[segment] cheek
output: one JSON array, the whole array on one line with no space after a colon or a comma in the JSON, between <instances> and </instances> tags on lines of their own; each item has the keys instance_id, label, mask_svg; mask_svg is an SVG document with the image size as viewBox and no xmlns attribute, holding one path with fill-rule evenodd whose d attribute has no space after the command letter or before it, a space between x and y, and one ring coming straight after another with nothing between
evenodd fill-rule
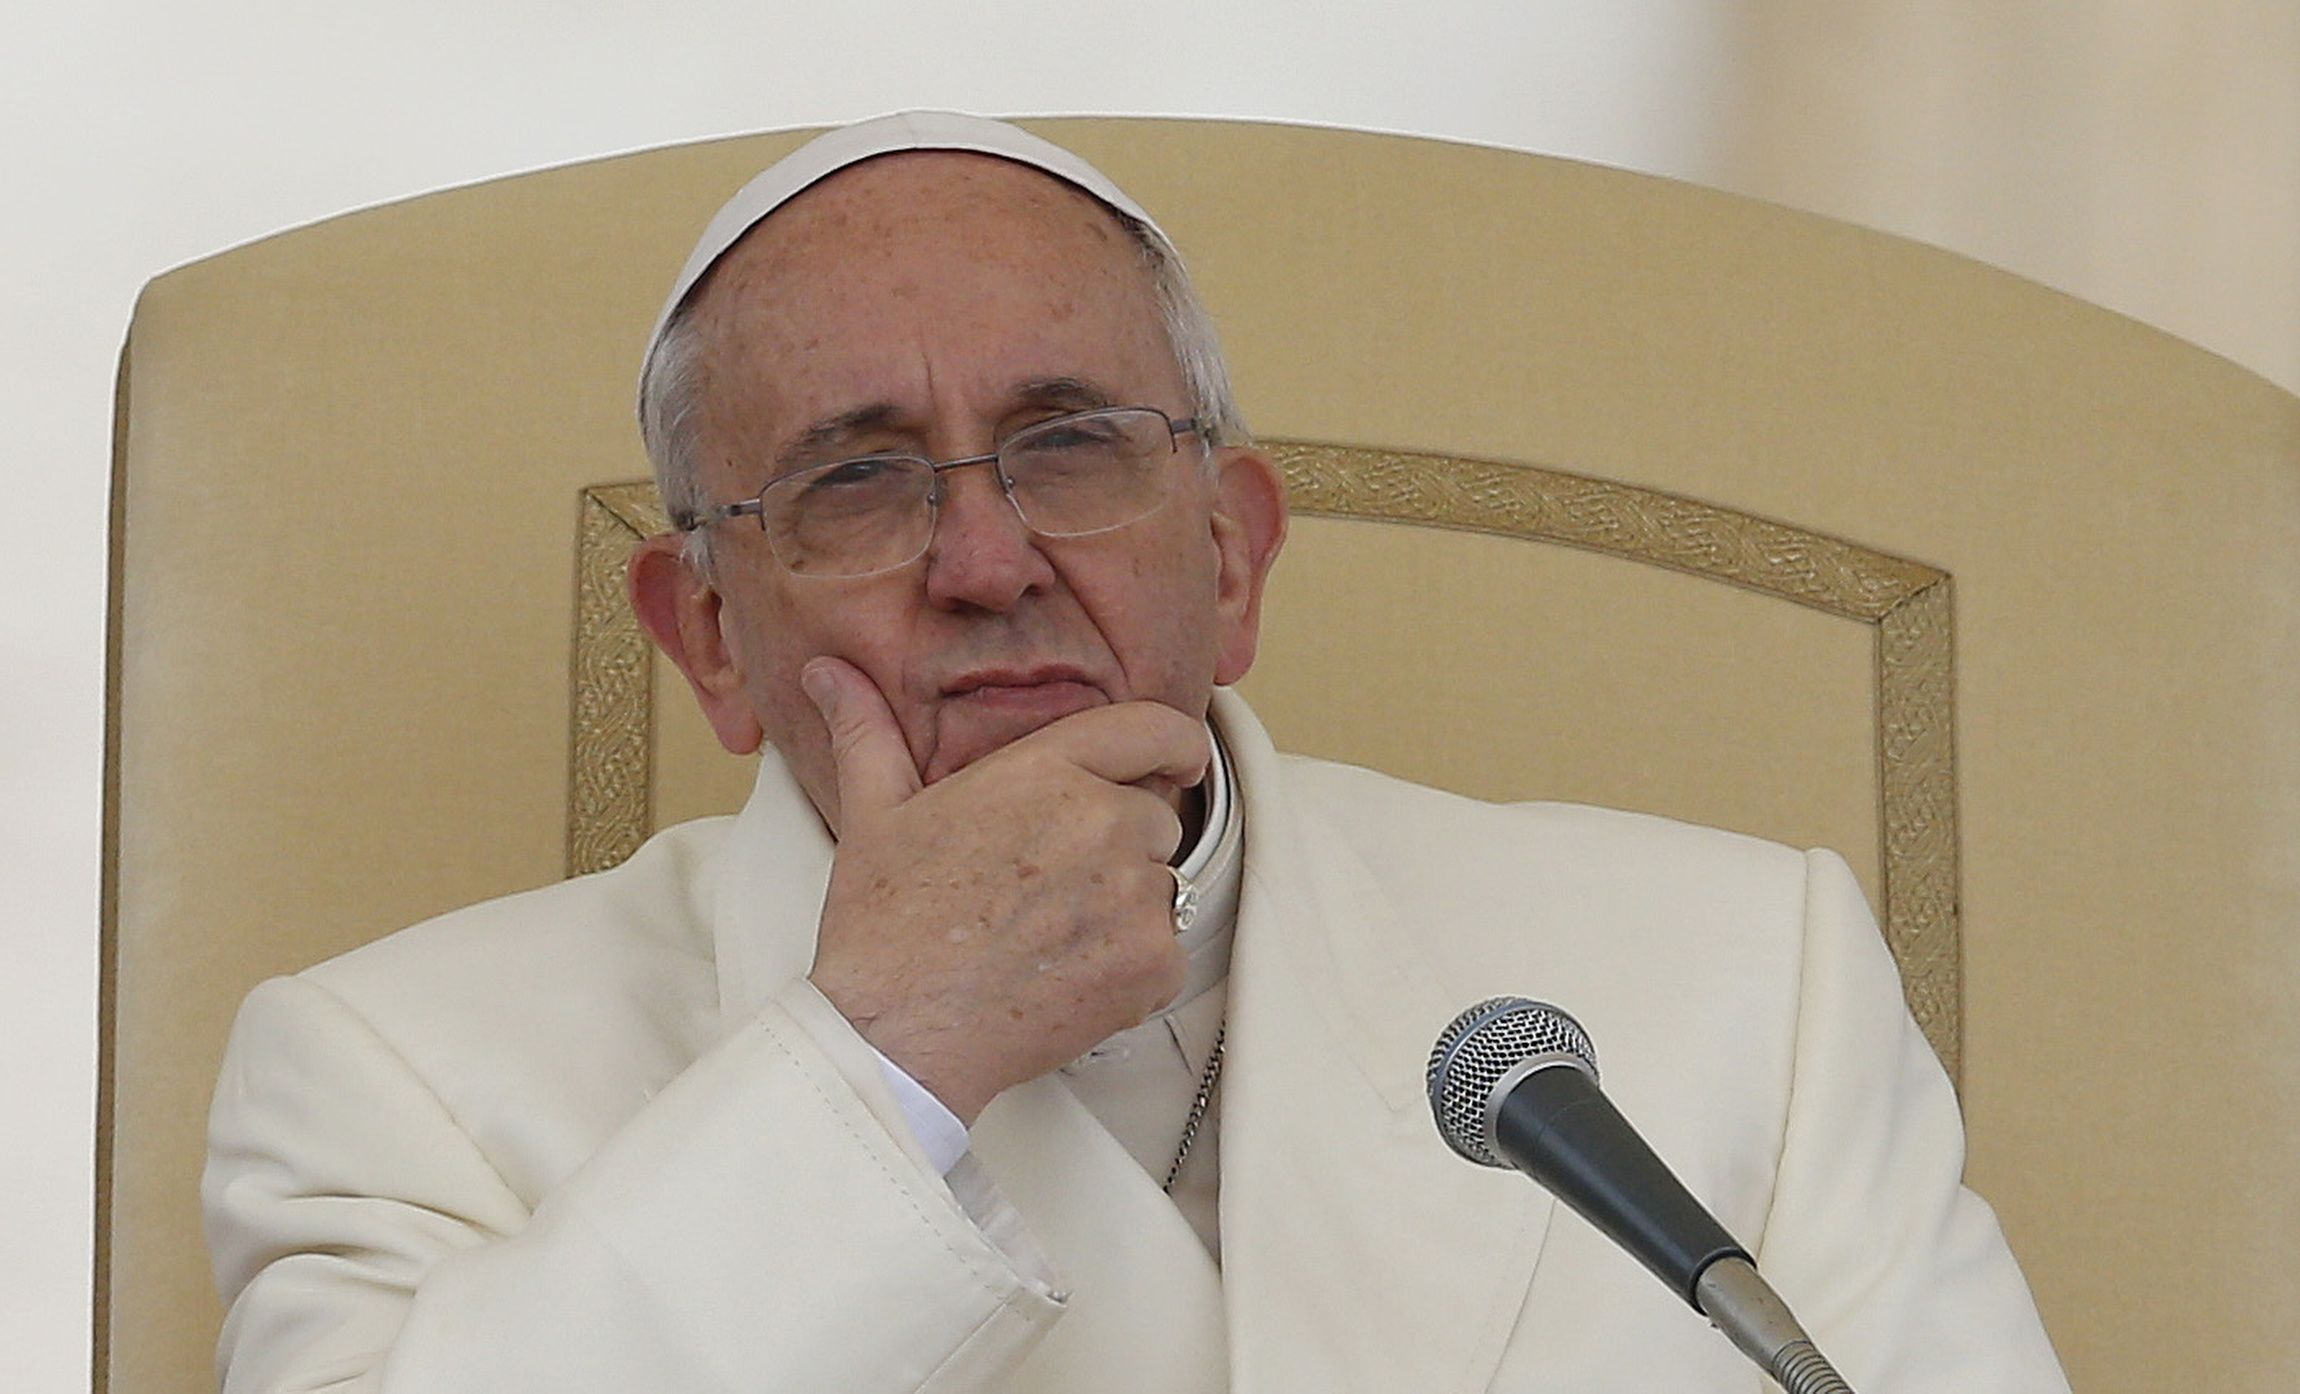
<instances>
[{"instance_id":1,"label":"cheek","mask_svg":"<svg viewBox=\"0 0 2300 1394\"><path fill-rule=\"evenodd\" d=\"M837 773L822 717L798 684L798 674L808 660L820 651L786 621L750 625L742 641L745 656L744 683L746 697L766 740L826 818L836 806Z\"/></svg>"},{"instance_id":2,"label":"cheek","mask_svg":"<svg viewBox=\"0 0 2300 1394\"><path fill-rule=\"evenodd\" d=\"M789 626L758 615L747 619L731 637L742 668L745 692L771 743L787 752L791 730L805 726L799 717L814 718L812 705L797 687L797 674L809 655L791 642L793 636Z\"/></svg>"},{"instance_id":3,"label":"cheek","mask_svg":"<svg viewBox=\"0 0 2300 1394\"><path fill-rule=\"evenodd\" d=\"M791 596L781 578L764 569L772 565L746 550L739 559L722 555L725 636L742 676L743 686L770 739L780 746L794 710L812 714L812 705L797 688L797 672L816 652L815 624L798 597Z\"/></svg>"},{"instance_id":4,"label":"cheek","mask_svg":"<svg viewBox=\"0 0 2300 1394\"><path fill-rule=\"evenodd\" d=\"M1160 547L1135 552L1126 570L1123 594L1115 599L1109 637L1139 696L1153 696L1185 709L1194 709L1211 683L1218 643L1215 620L1218 574L1213 547L1202 529L1166 538Z\"/></svg>"},{"instance_id":5,"label":"cheek","mask_svg":"<svg viewBox=\"0 0 2300 1394\"><path fill-rule=\"evenodd\" d=\"M894 595L846 585L826 594L781 595L775 603L760 607L759 621L748 628L750 661L746 669L747 690L769 741L796 763L809 763L828 740L819 713L798 683L805 664L819 656L837 657L853 665L878 687L915 753L919 743L918 718L911 710L902 678L909 609Z\"/></svg>"}]
</instances>

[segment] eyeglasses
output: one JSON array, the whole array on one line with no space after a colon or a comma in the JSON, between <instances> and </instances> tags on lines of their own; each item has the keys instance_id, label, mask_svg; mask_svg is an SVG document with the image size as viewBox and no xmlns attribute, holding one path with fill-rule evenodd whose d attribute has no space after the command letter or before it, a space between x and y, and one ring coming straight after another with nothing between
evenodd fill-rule
<instances>
[{"instance_id":1,"label":"eyeglasses","mask_svg":"<svg viewBox=\"0 0 2300 1394\"><path fill-rule=\"evenodd\" d=\"M1009 436L996 451L937 463L908 454L875 454L796 471L768 481L757 496L679 520L683 532L742 515L756 515L776 558L794 574L823 577L862 577L902 567L927 552L945 492L942 476L953 469L993 464L1002 491L1025 525L1041 536L1071 538L1109 531L1148 516L1165 502L1172 489L1172 462L1182 435L1199 432L1197 418L1175 421L1154 408L1128 407L1080 412L1035 423Z\"/></svg>"}]
</instances>

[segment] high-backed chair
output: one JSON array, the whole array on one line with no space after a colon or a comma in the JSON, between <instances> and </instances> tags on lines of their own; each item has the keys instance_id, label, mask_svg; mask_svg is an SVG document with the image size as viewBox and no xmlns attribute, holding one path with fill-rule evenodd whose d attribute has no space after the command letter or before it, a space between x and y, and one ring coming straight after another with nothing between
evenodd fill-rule
<instances>
[{"instance_id":1,"label":"high-backed chair","mask_svg":"<svg viewBox=\"0 0 2300 1394\"><path fill-rule=\"evenodd\" d=\"M2189 345L1981 266L1914 244L1684 185L1516 153L1334 131L1177 121L1037 122L1115 175L1177 236L1225 332L1249 417L1286 467L1300 521L1273 585L1263 662L1246 687L1282 743L1488 796L1615 803L1846 851L1881 911L1921 1020L1962 1083L1974 1184L1995 1201L2078 1388L2284 1390L2300 1361L2300 1296L2285 1248L2300 1224L2300 719L2300 401ZM114 507L96 1369L99 1390L204 1388L217 1319L195 1209L205 1103L233 1005L250 986L446 908L614 861L653 825L736 805L748 782L637 643L616 579L623 553L658 518L630 421L631 382L646 325L695 228L729 190L799 139L785 133L652 152L497 181L334 219L168 273L141 300L122 365Z\"/></svg>"}]
</instances>

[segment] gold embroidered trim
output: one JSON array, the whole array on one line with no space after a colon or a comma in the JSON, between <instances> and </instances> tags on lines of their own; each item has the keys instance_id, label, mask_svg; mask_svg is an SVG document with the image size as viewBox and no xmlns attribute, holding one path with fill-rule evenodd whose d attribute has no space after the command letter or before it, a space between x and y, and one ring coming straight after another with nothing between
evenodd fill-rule
<instances>
[{"instance_id":1,"label":"gold embroidered trim","mask_svg":"<svg viewBox=\"0 0 2300 1394\"><path fill-rule=\"evenodd\" d=\"M1553 470L1509 463L1286 441L1260 443L1284 473L1295 513L1463 529L1584 548L1738 586L1869 625L1875 633L1883 930L1901 971L1908 1006L1954 1080L1961 1064L1961 973L1954 753L1953 610L1950 577L1937 569L1836 538L1685 497ZM652 723L649 652L626 600L622 576L632 545L669 525L650 483L637 482L584 489L579 533L568 856L571 875L612 866L633 851L651 830Z\"/></svg>"},{"instance_id":2,"label":"gold embroidered trim","mask_svg":"<svg viewBox=\"0 0 2300 1394\"><path fill-rule=\"evenodd\" d=\"M571 666L571 724L567 866L569 876L610 868L628 857L651 833L653 737L650 649L627 599L624 573L636 542L665 530L669 524L650 482L587 487L581 493L578 529L575 629Z\"/></svg>"},{"instance_id":3,"label":"gold embroidered trim","mask_svg":"<svg viewBox=\"0 0 2300 1394\"><path fill-rule=\"evenodd\" d=\"M1953 619L1950 577L1936 568L1836 538L1684 497L1574 474L1511 463L1268 440L1261 443L1285 474L1292 511L1304 515L1400 522L1489 533L1579 547L1738 586L1873 626L1875 637L1883 931L1899 966L1909 1008L1954 1081L1961 1067L1961 967L1954 755Z\"/></svg>"}]
</instances>

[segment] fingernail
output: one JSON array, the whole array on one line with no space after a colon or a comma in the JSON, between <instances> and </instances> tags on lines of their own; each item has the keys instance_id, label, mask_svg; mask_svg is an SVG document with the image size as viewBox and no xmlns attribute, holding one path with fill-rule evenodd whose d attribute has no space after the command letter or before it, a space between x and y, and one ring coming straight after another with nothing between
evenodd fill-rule
<instances>
[{"instance_id":1,"label":"fingernail","mask_svg":"<svg viewBox=\"0 0 2300 1394\"><path fill-rule=\"evenodd\" d=\"M832 705L836 698L837 684L825 667L818 663L813 663L803 669L799 679L802 690L826 717L829 713Z\"/></svg>"}]
</instances>

